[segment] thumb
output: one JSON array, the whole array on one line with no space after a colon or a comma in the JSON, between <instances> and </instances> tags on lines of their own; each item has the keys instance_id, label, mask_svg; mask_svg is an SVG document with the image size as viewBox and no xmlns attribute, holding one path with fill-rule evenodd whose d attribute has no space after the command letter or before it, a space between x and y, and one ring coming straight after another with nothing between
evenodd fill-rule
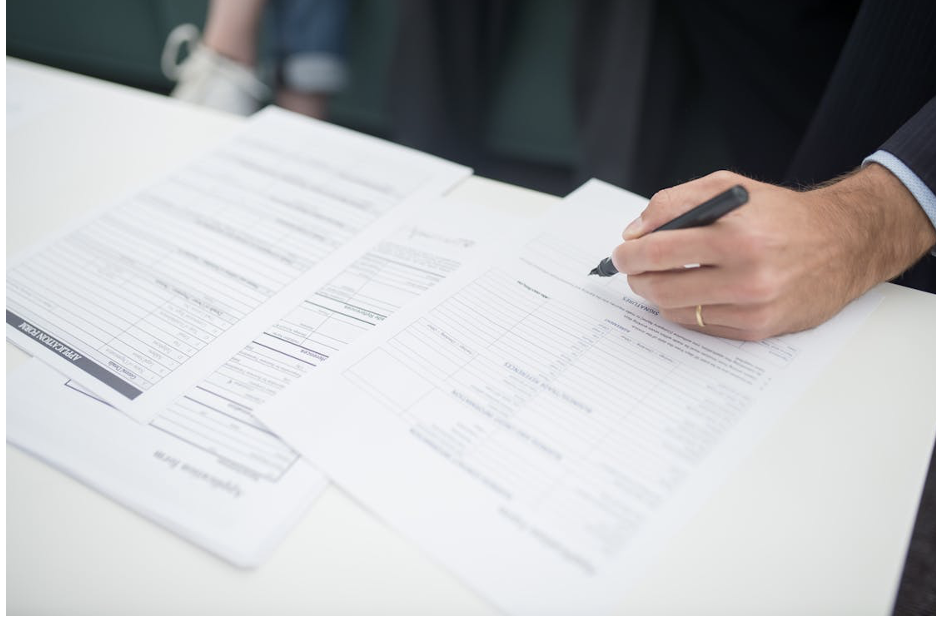
<instances>
[{"instance_id":1,"label":"thumb","mask_svg":"<svg viewBox=\"0 0 936 618\"><path fill-rule=\"evenodd\" d=\"M726 171L719 171L686 183L662 190L653 195L645 209L638 218L628 224L622 235L624 240L633 240L656 229L676 217L745 179L737 174Z\"/></svg>"}]
</instances>

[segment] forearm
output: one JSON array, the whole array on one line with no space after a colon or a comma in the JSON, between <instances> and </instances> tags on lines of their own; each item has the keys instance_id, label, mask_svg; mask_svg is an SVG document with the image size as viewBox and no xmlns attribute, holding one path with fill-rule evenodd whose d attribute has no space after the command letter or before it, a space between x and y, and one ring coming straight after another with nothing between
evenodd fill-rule
<instances>
[{"instance_id":1,"label":"forearm","mask_svg":"<svg viewBox=\"0 0 936 618\"><path fill-rule=\"evenodd\" d=\"M877 283L894 278L916 262L936 245L936 229L930 219L904 184L885 167L876 163L872 164L834 184L810 192L816 200L832 202L841 216L843 240L851 245L852 255L864 257L855 263L855 273L851 278L861 293Z\"/></svg>"}]
</instances>

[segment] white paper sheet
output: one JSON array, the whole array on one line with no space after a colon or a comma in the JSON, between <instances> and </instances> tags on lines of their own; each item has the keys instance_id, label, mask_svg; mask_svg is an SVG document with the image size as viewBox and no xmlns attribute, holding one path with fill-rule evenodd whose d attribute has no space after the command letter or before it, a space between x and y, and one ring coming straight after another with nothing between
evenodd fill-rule
<instances>
[{"instance_id":1,"label":"white paper sheet","mask_svg":"<svg viewBox=\"0 0 936 618\"><path fill-rule=\"evenodd\" d=\"M192 443L147 424L140 423L84 393L83 389L35 357L10 375L7 400L7 440L190 541L242 568L259 566L328 484L327 479L290 449L269 436L264 442L259 431L240 442L236 459L230 459L230 449L211 452L212 442L225 447L234 443L234 438L220 432L205 434L201 443ZM261 466L241 467L254 453L267 458L275 448L285 457L278 474L270 474Z\"/></svg>"},{"instance_id":2,"label":"white paper sheet","mask_svg":"<svg viewBox=\"0 0 936 618\"><path fill-rule=\"evenodd\" d=\"M332 277L376 240L395 228L426 200L439 196L471 172L466 168L424 154L271 107L255 116L232 140L11 261L7 271L7 336L12 342L49 363L138 420L148 420L167 407L175 397L237 351L251 337L306 297L307 291Z\"/></svg>"},{"instance_id":3,"label":"white paper sheet","mask_svg":"<svg viewBox=\"0 0 936 618\"><path fill-rule=\"evenodd\" d=\"M830 322L809 332L753 343L723 340L669 324L645 301L630 292L623 277L600 279L585 275L619 240L620 231L646 201L594 180L565 200L564 206L515 260L502 260L486 272L462 272L357 341L323 371L298 382L257 411L257 415L345 489L498 606L512 613L609 613L666 540L741 461L769 427L814 379L881 297L874 291L853 303Z\"/></svg>"},{"instance_id":4,"label":"white paper sheet","mask_svg":"<svg viewBox=\"0 0 936 618\"><path fill-rule=\"evenodd\" d=\"M238 566L256 566L269 554L328 481L253 417L251 411L334 355L352 341L454 273L464 263L523 232L524 220L482 206L449 199L428 204L409 222L379 242L260 335L217 370L144 426L96 400L47 366L34 359L8 380L7 439Z\"/></svg>"}]
</instances>

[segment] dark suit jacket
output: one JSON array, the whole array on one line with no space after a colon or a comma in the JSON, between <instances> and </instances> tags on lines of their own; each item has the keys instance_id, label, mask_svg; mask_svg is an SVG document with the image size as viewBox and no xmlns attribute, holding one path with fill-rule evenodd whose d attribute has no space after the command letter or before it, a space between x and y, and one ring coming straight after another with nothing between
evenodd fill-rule
<instances>
[{"instance_id":1,"label":"dark suit jacket","mask_svg":"<svg viewBox=\"0 0 936 618\"><path fill-rule=\"evenodd\" d=\"M881 148L897 156L936 193L936 2L929 0L791 0L750 2L746 0L659 0L654 3L646 74L639 97L640 132L634 139L622 141L606 130L620 121L614 114L633 105L634 91L625 85L609 90L608 83L621 83L616 71L625 60L602 57L613 47L614 37L633 23L633 15L621 15L623 3L613 0L579 3L579 105L586 159L581 178L595 174L646 195L722 166L763 180L799 187L829 180L858 167L864 158ZM936 257L926 256L895 282L936 293Z\"/></svg>"},{"instance_id":2,"label":"dark suit jacket","mask_svg":"<svg viewBox=\"0 0 936 618\"><path fill-rule=\"evenodd\" d=\"M592 0L575 2L575 74L571 79L575 92L581 156L577 181L595 176L645 195L722 167L760 179L799 188L830 179L857 168L865 157L882 147L897 156L936 192L936 2L929 0ZM484 156L479 138L483 131L485 101L490 95L492 76L510 35L515 3L508 0L405 0L392 89L395 105L393 136L402 142L477 166ZM899 282L936 292L936 258L927 257Z\"/></svg>"},{"instance_id":3,"label":"dark suit jacket","mask_svg":"<svg viewBox=\"0 0 936 618\"><path fill-rule=\"evenodd\" d=\"M660 87L651 73L643 96L645 115L649 121L635 147L651 156L640 163L630 178L630 184L644 194L686 179L675 177L670 162L686 144L672 126L691 136L700 133L684 126L685 104L668 83L697 84L693 104L714 112L702 120L720 124L724 142L724 166L765 180L801 187L828 180L859 167L863 158L881 148L897 156L936 193L936 3L929 0L790 0L779 2L751 2L743 0L657 1L656 41L660 42L670 29L677 29L683 50L672 44L652 52L651 67L671 71ZM936 258L928 255L896 282L936 293Z\"/></svg>"}]
</instances>

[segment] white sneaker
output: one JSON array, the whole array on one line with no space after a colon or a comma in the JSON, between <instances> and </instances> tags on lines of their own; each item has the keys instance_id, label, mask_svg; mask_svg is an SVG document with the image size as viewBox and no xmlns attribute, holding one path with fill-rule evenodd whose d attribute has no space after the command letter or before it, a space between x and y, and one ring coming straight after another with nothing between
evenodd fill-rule
<instances>
[{"instance_id":1,"label":"white sneaker","mask_svg":"<svg viewBox=\"0 0 936 618\"><path fill-rule=\"evenodd\" d=\"M169 34L162 55L161 64L163 72L169 79L178 82L170 95L174 98L220 110L246 116L256 112L271 96L270 89L260 80L251 68L221 55L201 44L198 29L191 23L178 26ZM178 56L183 44L191 50L188 56L183 62L178 62Z\"/></svg>"}]
</instances>

